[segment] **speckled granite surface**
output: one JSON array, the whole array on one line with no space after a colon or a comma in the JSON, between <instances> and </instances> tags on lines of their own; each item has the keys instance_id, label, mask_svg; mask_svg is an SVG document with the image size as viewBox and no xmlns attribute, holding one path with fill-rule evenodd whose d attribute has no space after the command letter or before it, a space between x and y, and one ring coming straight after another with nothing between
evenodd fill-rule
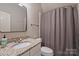
<instances>
[{"instance_id":1,"label":"speckled granite surface","mask_svg":"<svg viewBox=\"0 0 79 59\"><path fill-rule=\"evenodd\" d=\"M13 49L13 47L10 43L7 47L3 48L0 48L0 56L16 56L23 53L23 52L27 51L33 47L34 46L41 42L41 39L37 38L39 39L28 39L30 38L26 39L26 41L30 41L31 43L28 47L17 49Z\"/></svg>"}]
</instances>

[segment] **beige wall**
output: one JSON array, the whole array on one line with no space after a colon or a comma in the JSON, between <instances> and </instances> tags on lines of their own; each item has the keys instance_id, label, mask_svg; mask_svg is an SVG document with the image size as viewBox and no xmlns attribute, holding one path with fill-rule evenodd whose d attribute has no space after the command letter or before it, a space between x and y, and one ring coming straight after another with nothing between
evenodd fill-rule
<instances>
[{"instance_id":1,"label":"beige wall","mask_svg":"<svg viewBox=\"0 0 79 59\"><path fill-rule=\"evenodd\" d=\"M65 6L67 6L75 4L76 3L42 3L41 5L44 13L45 12L46 12L53 9Z\"/></svg>"},{"instance_id":2,"label":"beige wall","mask_svg":"<svg viewBox=\"0 0 79 59\"><path fill-rule=\"evenodd\" d=\"M23 4L26 6L27 10L27 31L25 32L19 32L9 33L5 33L8 38L12 38L16 37L25 36L38 37L39 35L39 28L35 26L31 26L31 24L39 24L39 16L38 16L40 11L46 12L53 9L65 6L72 5L72 2L71 4L67 3L66 5L66 3L62 4L56 3L51 3L53 4L50 3L46 4L48 3L43 4L45 3L40 4L36 3L38 4L28 3ZM4 36L3 35L3 33L0 33L0 37ZM42 10L41 8L42 5Z\"/></svg>"},{"instance_id":3,"label":"beige wall","mask_svg":"<svg viewBox=\"0 0 79 59\"><path fill-rule=\"evenodd\" d=\"M41 5L40 4L36 4L28 3L29 4L26 3L24 4L27 9L27 31L25 32L19 32L9 33L5 33L8 38L12 38L16 37L25 36L38 37L39 35L39 28L34 26L31 26L31 24L39 24L39 16L38 15L41 10ZM0 37L2 37L4 33L0 33Z\"/></svg>"},{"instance_id":4,"label":"beige wall","mask_svg":"<svg viewBox=\"0 0 79 59\"><path fill-rule=\"evenodd\" d=\"M37 3L38 4L34 4L28 3L30 4L24 4L27 8L27 15L28 13L27 18L28 16L27 20L28 18L27 22L28 26L27 29L28 27L27 33L28 35L34 37L38 37L39 35L39 27L33 26L30 25L33 24L39 25L39 12L41 12L41 4Z\"/></svg>"}]
</instances>

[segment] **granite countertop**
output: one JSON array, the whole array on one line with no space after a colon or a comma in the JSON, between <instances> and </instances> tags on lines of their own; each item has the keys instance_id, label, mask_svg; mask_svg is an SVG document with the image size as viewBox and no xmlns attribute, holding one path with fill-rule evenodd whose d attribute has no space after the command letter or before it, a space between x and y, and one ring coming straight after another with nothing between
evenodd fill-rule
<instances>
[{"instance_id":1,"label":"granite countertop","mask_svg":"<svg viewBox=\"0 0 79 59\"><path fill-rule=\"evenodd\" d=\"M36 39L32 39L28 38L25 40L30 42L32 43L28 46L24 48L17 49L13 49L13 47L12 43L17 44L13 42L8 44L7 47L3 48L0 48L0 56L17 56L25 52L26 51L27 51L42 41L41 40L40 38ZM18 44L19 44L19 43L18 42Z\"/></svg>"}]
</instances>

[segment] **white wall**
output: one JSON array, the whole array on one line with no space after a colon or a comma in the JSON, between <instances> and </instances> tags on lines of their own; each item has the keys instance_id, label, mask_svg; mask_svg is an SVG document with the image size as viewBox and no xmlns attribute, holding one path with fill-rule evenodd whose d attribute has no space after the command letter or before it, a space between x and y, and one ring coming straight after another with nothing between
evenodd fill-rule
<instances>
[{"instance_id":1,"label":"white wall","mask_svg":"<svg viewBox=\"0 0 79 59\"><path fill-rule=\"evenodd\" d=\"M24 24L26 25L27 24L23 22L26 20L26 10L27 12L26 8L21 7L17 4L19 3L0 3L0 11L2 11L10 14L11 23L10 24L11 28L10 26L12 32L13 31L25 31ZM4 20L6 20L5 18ZM17 22L18 22L18 23L17 24Z\"/></svg>"},{"instance_id":2,"label":"white wall","mask_svg":"<svg viewBox=\"0 0 79 59\"><path fill-rule=\"evenodd\" d=\"M0 31L3 32L7 32L5 31L10 32L11 28L10 30L10 24L11 26L10 21L10 14L2 11L0 11Z\"/></svg>"},{"instance_id":3,"label":"white wall","mask_svg":"<svg viewBox=\"0 0 79 59\"><path fill-rule=\"evenodd\" d=\"M38 14L41 10L41 5L40 4L26 3L24 4L27 9L27 31L25 32L17 32L9 33L5 33L8 38L12 38L16 37L25 36L38 37L39 35L39 28L34 26L31 26L31 24L39 24L39 18ZM0 37L2 37L4 33L0 33Z\"/></svg>"},{"instance_id":4,"label":"white wall","mask_svg":"<svg viewBox=\"0 0 79 59\"><path fill-rule=\"evenodd\" d=\"M33 26L30 25L33 24L39 25L39 12L41 12L41 4L37 3L36 4L30 3L26 4L24 4L27 8L27 20L28 18L27 22L27 26L28 24L27 29L27 34L30 36L34 37L38 37L39 35L39 27Z\"/></svg>"},{"instance_id":5,"label":"white wall","mask_svg":"<svg viewBox=\"0 0 79 59\"><path fill-rule=\"evenodd\" d=\"M45 12L46 12L53 9L65 6L67 6L75 4L76 3L42 3L41 5L44 13Z\"/></svg>"},{"instance_id":6,"label":"white wall","mask_svg":"<svg viewBox=\"0 0 79 59\"><path fill-rule=\"evenodd\" d=\"M26 6L27 10L27 31L25 32L18 32L10 33L6 33L7 35L7 37L11 38L16 37L25 36L38 37L39 35L39 28L34 26L31 26L31 24L39 24L39 15L38 17L39 12L43 10L43 12L46 12L53 9L65 6L72 5L72 3L68 4L70 3L65 4L67 3L61 4L63 3L59 4L61 3L51 3L53 4L50 3L46 4L48 3L43 4L45 3L40 4L36 3L38 4L33 3L35 4L31 3L25 3L24 5ZM0 34L0 37L2 34L4 33ZM42 10L41 8L42 5Z\"/></svg>"}]
</instances>

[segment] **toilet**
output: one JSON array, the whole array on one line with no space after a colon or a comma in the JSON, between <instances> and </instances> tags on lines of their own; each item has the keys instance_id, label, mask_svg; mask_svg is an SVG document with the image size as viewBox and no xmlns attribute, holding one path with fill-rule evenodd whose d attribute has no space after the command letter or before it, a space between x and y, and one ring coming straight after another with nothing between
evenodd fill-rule
<instances>
[{"instance_id":1,"label":"toilet","mask_svg":"<svg viewBox=\"0 0 79 59\"><path fill-rule=\"evenodd\" d=\"M54 54L52 49L44 46L42 47L41 48L41 55L44 56L53 56Z\"/></svg>"},{"instance_id":2,"label":"toilet","mask_svg":"<svg viewBox=\"0 0 79 59\"><path fill-rule=\"evenodd\" d=\"M53 50L51 48L44 46L42 46L41 49L41 56L53 56L54 54ZM42 39L40 38L36 38L39 40L41 40L42 43Z\"/></svg>"}]
</instances>

